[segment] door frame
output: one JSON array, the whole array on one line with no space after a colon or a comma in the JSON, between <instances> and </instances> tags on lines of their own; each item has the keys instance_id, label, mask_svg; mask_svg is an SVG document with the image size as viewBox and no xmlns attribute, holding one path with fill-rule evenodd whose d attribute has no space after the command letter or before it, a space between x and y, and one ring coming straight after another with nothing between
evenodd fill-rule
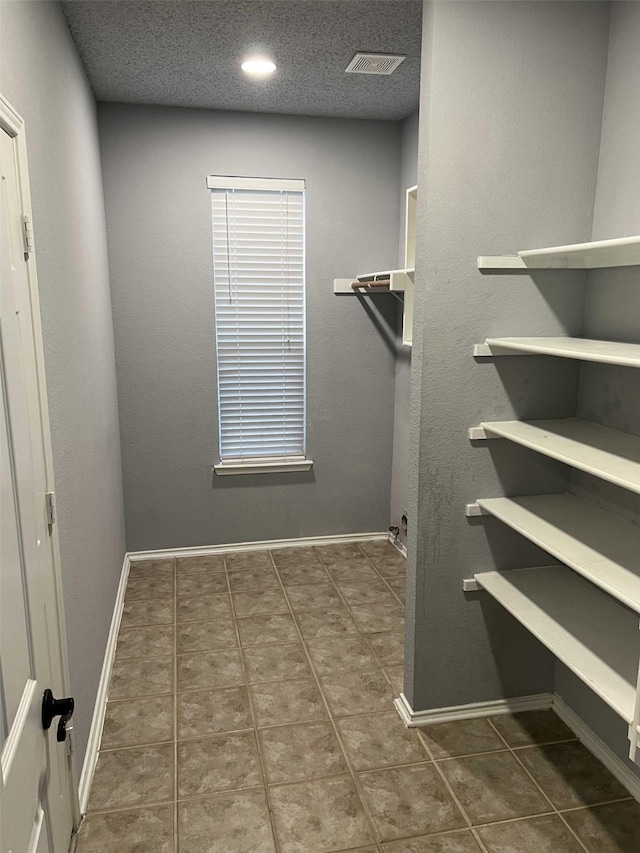
<instances>
[{"instance_id":1,"label":"door frame","mask_svg":"<svg viewBox=\"0 0 640 853\"><path fill-rule=\"evenodd\" d=\"M33 332L37 372L37 392L39 403L40 425L44 455L46 490L55 494L52 447L46 382L45 365L35 251L28 252L25 260L29 292L30 316ZM16 141L18 181L22 211L32 222L32 212L24 120L0 92L0 128ZM62 676L62 695L70 695L70 677L58 526L55 520L50 527L49 545L54 572L55 594L55 609L61 641L59 652L60 671ZM67 740L71 754L69 779L74 835L79 826L81 817L77 771L74 753L73 731L70 730Z\"/></svg>"}]
</instances>

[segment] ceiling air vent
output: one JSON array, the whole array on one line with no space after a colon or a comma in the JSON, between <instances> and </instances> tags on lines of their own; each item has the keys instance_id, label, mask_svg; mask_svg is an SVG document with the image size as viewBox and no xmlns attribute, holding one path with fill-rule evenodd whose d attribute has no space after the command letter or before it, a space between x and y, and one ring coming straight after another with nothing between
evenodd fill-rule
<instances>
[{"instance_id":1,"label":"ceiling air vent","mask_svg":"<svg viewBox=\"0 0 640 853\"><path fill-rule=\"evenodd\" d=\"M389 75L394 72L399 65L407 58L403 55L398 55L357 52L344 71L347 73Z\"/></svg>"}]
</instances>

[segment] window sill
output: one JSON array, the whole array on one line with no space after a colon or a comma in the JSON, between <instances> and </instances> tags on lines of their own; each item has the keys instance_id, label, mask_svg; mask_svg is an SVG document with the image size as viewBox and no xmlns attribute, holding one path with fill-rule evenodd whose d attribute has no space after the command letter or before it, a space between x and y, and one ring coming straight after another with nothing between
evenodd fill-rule
<instances>
[{"instance_id":1,"label":"window sill","mask_svg":"<svg viewBox=\"0 0 640 853\"><path fill-rule=\"evenodd\" d=\"M307 460L280 460L269 462L241 463L221 463L213 466L214 473L219 476L276 473L301 472L308 471L313 467L313 460L305 459Z\"/></svg>"}]
</instances>

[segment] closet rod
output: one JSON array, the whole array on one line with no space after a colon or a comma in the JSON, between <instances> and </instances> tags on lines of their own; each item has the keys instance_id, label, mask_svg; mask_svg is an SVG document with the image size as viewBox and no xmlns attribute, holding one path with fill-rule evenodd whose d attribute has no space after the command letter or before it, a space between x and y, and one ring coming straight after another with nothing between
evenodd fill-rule
<instances>
[{"instance_id":1,"label":"closet rod","mask_svg":"<svg viewBox=\"0 0 640 853\"><path fill-rule=\"evenodd\" d=\"M352 282L351 286L354 290L370 288L389 288L391 284L390 278L385 279L368 281L359 281L357 280Z\"/></svg>"}]
</instances>

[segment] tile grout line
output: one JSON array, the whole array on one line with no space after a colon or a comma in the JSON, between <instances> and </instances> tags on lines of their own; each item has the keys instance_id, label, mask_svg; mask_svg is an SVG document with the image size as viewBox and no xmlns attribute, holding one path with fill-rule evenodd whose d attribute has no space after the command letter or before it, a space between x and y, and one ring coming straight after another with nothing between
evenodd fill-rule
<instances>
[{"instance_id":1,"label":"tile grout line","mask_svg":"<svg viewBox=\"0 0 640 853\"><path fill-rule=\"evenodd\" d=\"M168 799L107 808L92 809L90 814L108 814L168 806L172 807L172 846L174 853L177 853L176 841L177 837L176 809L177 805L177 784L176 740L175 687L175 649L176 635L175 624L176 608L175 565L174 566L174 595L172 599L173 621L156 625L124 626L125 630L136 627L172 627L174 637L174 654L148 658L138 658L124 659L124 661L134 660L138 661L167 659L171 661L173 691L161 694L145 694L133 697L120 697L113 702L132 701L150 698L164 698L173 700L173 739L168 741L156 741L149 743L127 745L111 747L107 749L100 749L98 758L104 753L118 752L137 749L144 749L148 747L172 745L173 751L172 796ZM168 596L161 599L133 599L135 604L150 600L168 600ZM176 560L172 558L174 565Z\"/></svg>"},{"instance_id":2,"label":"tile grout line","mask_svg":"<svg viewBox=\"0 0 640 853\"><path fill-rule=\"evenodd\" d=\"M441 780L445 786L466 823L474 839L483 853L490 853L478 835L470 818L463 806L446 776L439 766L439 762L434 759L433 753L425 739L422 736L420 732L417 733Z\"/></svg>"},{"instance_id":3,"label":"tile grout line","mask_svg":"<svg viewBox=\"0 0 640 853\"><path fill-rule=\"evenodd\" d=\"M462 805L449 782L440 768L424 738L423 739L418 731L418 736L441 780L447 789L464 820L473 837L483 853L490 853L476 832L471 820ZM375 572L384 580L381 574L377 569L374 563L364 551L364 550L359 544L358 546ZM384 676L389 683L393 691L396 691L383 666L381 666ZM357 623L349 607L347 606L351 618ZM406 605L401 602L403 610L403 619ZM372 648L375 658L379 661L374 649ZM403 655L403 667L404 665L404 653ZM402 627L404 631L404 623Z\"/></svg>"},{"instance_id":4,"label":"tile grout line","mask_svg":"<svg viewBox=\"0 0 640 853\"><path fill-rule=\"evenodd\" d=\"M326 570L343 604L347 610L358 631L371 651L375 659L382 671L384 677L390 685L392 692L395 693L395 688L385 670L385 666L390 667L399 664L383 664L375 650L367 634L359 625L352 612L351 607L343 596L341 591L338 585L328 570ZM369 565L376 574L385 584L399 603L403 611L403 621L404 617L405 604L400 601L398 597L388 584L368 555L364 551L360 545L358 546ZM387 633L391 633L391 631L382 631L378 634ZM404 624L399 629L404 633ZM404 665L404 653L403 660L402 665Z\"/></svg>"},{"instance_id":5,"label":"tile grout line","mask_svg":"<svg viewBox=\"0 0 640 853\"><path fill-rule=\"evenodd\" d=\"M125 598L125 603L131 605L143 604L151 602L167 602L171 600L175 597L175 594L169 594L165 593L161 594L157 593L148 597L134 597Z\"/></svg>"},{"instance_id":6,"label":"tile grout line","mask_svg":"<svg viewBox=\"0 0 640 853\"><path fill-rule=\"evenodd\" d=\"M130 805L126 805L104 808L93 809L90 815L105 815L109 814L143 810L146 809L155 809L163 806L173 808L175 801L171 798L164 800L154 800L147 802L137 803Z\"/></svg>"},{"instance_id":7,"label":"tile grout line","mask_svg":"<svg viewBox=\"0 0 640 853\"><path fill-rule=\"evenodd\" d=\"M414 760L354 770L357 773L375 773L417 766L429 763L442 764L450 760L466 759L482 755L500 754L509 750L497 750L492 752L469 754L451 757L451 759L430 759L428 755L419 760ZM331 720L327 717L300 720L295 722L279 723L256 727L258 732L310 724L327 723ZM179 743L186 743L237 734L245 734L252 731L252 727L243 729L236 729L215 734L202 734L180 739ZM110 748L102 752L120 752L156 746L166 746L173 741L160 741L150 743L129 745L121 747ZM247 785L211 793L195 796L178 797L179 800L184 800L217 795L229 791L261 787L257 785ZM365 715L350 716L334 718L339 722L366 718ZM318 779L345 774L334 773L308 777L311 781ZM614 802L625 802L631 799L627 797L618 800L598 802L594 806L604 805ZM564 812L575 811L585 807L580 806L562 810ZM381 711L366 716L378 716L389 712ZM289 782L275 782L271 784L283 785L290 784ZM498 823L521 818L510 818L503 821L493 821ZM103 812L117 809L102 809ZM307 677L308 682L315 679ZM270 682L276 684L283 682Z\"/></svg>"},{"instance_id":8,"label":"tile grout line","mask_svg":"<svg viewBox=\"0 0 640 853\"><path fill-rule=\"evenodd\" d=\"M240 636L238 622L235 607L235 603L231 589L227 560L223 557L226 573L226 579L231 605L232 617L238 645L238 650L250 714L253 725L252 730L262 781L274 849L275 853L280 853L280 847L276 832L275 819L270 797L266 769L258 734L257 723L250 687L248 681L245 658Z\"/></svg>"},{"instance_id":9,"label":"tile grout line","mask_svg":"<svg viewBox=\"0 0 640 853\"><path fill-rule=\"evenodd\" d=\"M564 820L552 801L521 760L516 753L516 750L509 745L506 739L499 731L490 718L487 718L490 725L499 737L507 746L511 754L519 765L537 788L545 799L550 805L553 811L574 838L585 853L589 853L587 848L570 826L566 820Z\"/></svg>"},{"instance_id":10,"label":"tile grout line","mask_svg":"<svg viewBox=\"0 0 640 853\"><path fill-rule=\"evenodd\" d=\"M571 813L583 810L588 810L609 805L615 805L623 803L636 802L632 796L627 796L622 798L618 798L611 800L598 801L588 805L584 805L569 807L565 809L558 809L558 814L562 816Z\"/></svg>"},{"instance_id":11,"label":"tile grout line","mask_svg":"<svg viewBox=\"0 0 640 853\"><path fill-rule=\"evenodd\" d=\"M341 751L348 771L360 802L374 842L377 846L379 839L379 835L367 802L362 792L355 773L346 751L331 709L307 646L306 640L295 617L295 614L289 600L285 586L281 579L280 574L272 553L268 551L283 593L287 602L292 620L301 643L309 666L316 682L316 685L328 715L328 719ZM314 553L325 570L327 569L314 548Z\"/></svg>"},{"instance_id":12,"label":"tile grout line","mask_svg":"<svg viewBox=\"0 0 640 853\"><path fill-rule=\"evenodd\" d=\"M373 655L374 659L380 668L383 676L390 686L392 693L395 693L395 689L384 669L384 665L380 660L367 635L361 628L351 611L350 607L345 600L337 583L334 579L329 570L330 567L323 562L321 555L317 556L325 569L330 581L337 593L350 618L354 624L358 633L365 642L366 645ZM371 567L380 580L384 580L366 554L362 552ZM378 633L392 633L388 631Z\"/></svg>"},{"instance_id":13,"label":"tile grout line","mask_svg":"<svg viewBox=\"0 0 640 853\"><path fill-rule=\"evenodd\" d=\"M167 654L150 657L146 656L140 658L138 657L116 658L114 662L119 662L117 663L126 662L141 661L160 660L168 657L172 657L172 655L165 655ZM156 626L150 626L153 627L159 627L170 628L174 626L170 625ZM119 701L118 699L113 701Z\"/></svg>"},{"instance_id":14,"label":"tile grout line","mask_svg":"<svg viewBox=\"0 0 640 853\"><path fill-rule=\"evenodd\" d=\"M357 630L358 634L362 637L367 647L371 652L376 662L380 668L383 676L390 686L392 693L395 693L395 689L385 670L385 665L380 659L373 646L369 637L360 626L354 616L349 605L343 595L337 583L329 571L329 567L324 564L320 555L319 558L323 565L343 605L346 609ZM370 566L380 579L384 581L384 579L379 573L375 566L364 552L362 551ZM392 631L383 631L378 634L388 633L392 633ZM387 664L386 666L393 666L398 664ZM400 602L401 606L404 612L404 605ZM396 599L393 590L390 590Z\"/></svg>"},{"instance_id":15,"label":"tile grout line","mask_svg":"<svg viewBox=\"0 0 640 853\"><path fill-rule=\"evenodd\" d=\"M357 792L372 828L374 837L378 840L379 834L360 784L357 774L351 763L342 741L339 730L335 720L340 718L334 716L326 699L322 682L316 670L307 646L307 640L303 635L288 597L285 585L280 577L277 565L270 551L269 552L290 610L293 621L301 641L310 666L315 677L322 698L327 710L336 737L338 741ZM356 629L356 635L360 636L365 642L366 647L371 651L383 677L389 683L391 694L394 689L379 659L366 636L354 618L337 584L323 560L320 552L314 549L314 553L327 574L329 582L337 593L340 600L347 611ZM378 577L384 580L365 554L367 561ZM393 596L397 599L392 589L385 583ZM311 608L320 610L332 608ZM340 635L336 635L336 639L340 639Z\"/></svg>"},{"instance_id":16,"label":"tile grout line","mask_svg":"<svg viewBox=\"0 0 640 853\"><path fill-rule=\"evenodd\" d=\"M493 754L507 752L512 752L511 748L507 746L504 746L499 748L490 750L484 750L480 752L465 753L458 755L449 755L438 758L434 758L434 761L441 763L445 763L457 760L463 758L467 758L478 757ZM564 741L553 741L539 745L541 746L546 745L554 745L557 743L573 743L577 739L571 739ZM485 717L478 717L470 719L488 719ZM441 725L439 722L434 725Z\"/></svg>"},{"instance_id":17,"label":"tile grout line","mask_svg":"<svg viewBox=\"0 0 640 853\"><path fill-rule=\"evenodd\" d=\"M163 622L155 622L135 624L122 624L122 626L125 630L143 628L148 628L165 627L169 626L174 623L170 621Z\"/></svg>"},{"instance_id":18,"label":"tile grout line","mask_svg":"<svg viewBox=\"0 0 640 853\"><path fill-rule=\"evenodd\" d=\"M322 559L322 552L315 553L326 571L330 581L337 593L340 600L347 611L356 628L357 633L364 641L366 646L371 652L384 678L389 685L392 695L395 689L385 670L385 666L380 659L372 645L368 636L357 622L338 584L331 573L330 568ZM353 768L347 752L344 748L338 725L334 724L335 731L346 758L347 764L353 777L360 798L368 815L370 811L358 777L358 772ZM356 545L377 577L384 582L386 587L404 610L404 604L400 601L394 591L387 583L370 558L364 551L359 543ZM355 716L372 716L381 712L372 712L368 714L346 715L342 719L351 718ZM379 832L371 816L375 837L379 839ZM320 678L318 677L320 689L324 699L324 692ZM393 767L377 768L383 770L394 769ZM424 742L420 737L419 742L425 747ZM391 633L391 630L378 633ZM306 650L306 641L303 637L303 641ZM313 668L315 673L315 665L311 662ZM380 838L378 844L384 843ZM429 755L427 750L427 762L429 759ZM398 767L411 765L395 765ZM360 581L353 579L356 583ZM373 602L362 602L368 604ZM334 719L341 719L339 716ZM362 582L366 583L366 579Z\"/></svg>"},{"instance_id":19,"label":"tile grout line","mask_svg":"<svg viewBox=\"0 0 640 853\"><path fill-rule=\"evenodd\" d=\"M512 823L519 823L544 817L550 817L576 811L586 811L607 805L612 805L629 802L629 798L625 798L620 800L597 802L588 806L580 806L558 812L555 809L532 815L526 815L498 820L488 821L474 826L479 829L487 827L500 826ZM460 758L464 758L468 756L460 756Z\"/></svg>"},{"instance_id":20,"label":"tile grout line","mask_svg":"<svg viewBox=\"0 0 640 853\"><path fill-rule=\"evenodd\" d=\"M174 623L164 623L161 627L171 627L173 631L174 643L174 654L148 658L132 658L118 659L114 657L114 666L117 660L155 660L166 658L171 659L174 693L156 694L152 698L167 698L171 695L174 700L173 727L174 759L173 764L173 795L170 799L154 803L142 802L132 806L107 809L87 809L87 814L107 814L121 811L146 809L163 806L170 806L172 810L171 822L172 826L172 850L177 853L177 830L176 817L177 797L176 780L177 766L175 758L175 737L176 727L175 704L175 639L176 635L175 622L176 614L175 609L176 579L175 581L176 561L173 557L173 586L174 594L172 599ZM102 749L102 742L103 732L101 732L101 739L96 766L102 754L122 750L141 748L158 745L167 745L173 741L163 741L146 744L130 744L119 747L115 746L108 749ZM158 626L120 626L118 632L118 638L123 627L126 631L134 627L156 627ZM159 599L132 599L136 603L147 600L165 600L169 597L165 596ZM110 702L132 701L132 699L115 699ZM149 698L148 694L133 699L144 699Z\"/></svg>"}]
</instances>

